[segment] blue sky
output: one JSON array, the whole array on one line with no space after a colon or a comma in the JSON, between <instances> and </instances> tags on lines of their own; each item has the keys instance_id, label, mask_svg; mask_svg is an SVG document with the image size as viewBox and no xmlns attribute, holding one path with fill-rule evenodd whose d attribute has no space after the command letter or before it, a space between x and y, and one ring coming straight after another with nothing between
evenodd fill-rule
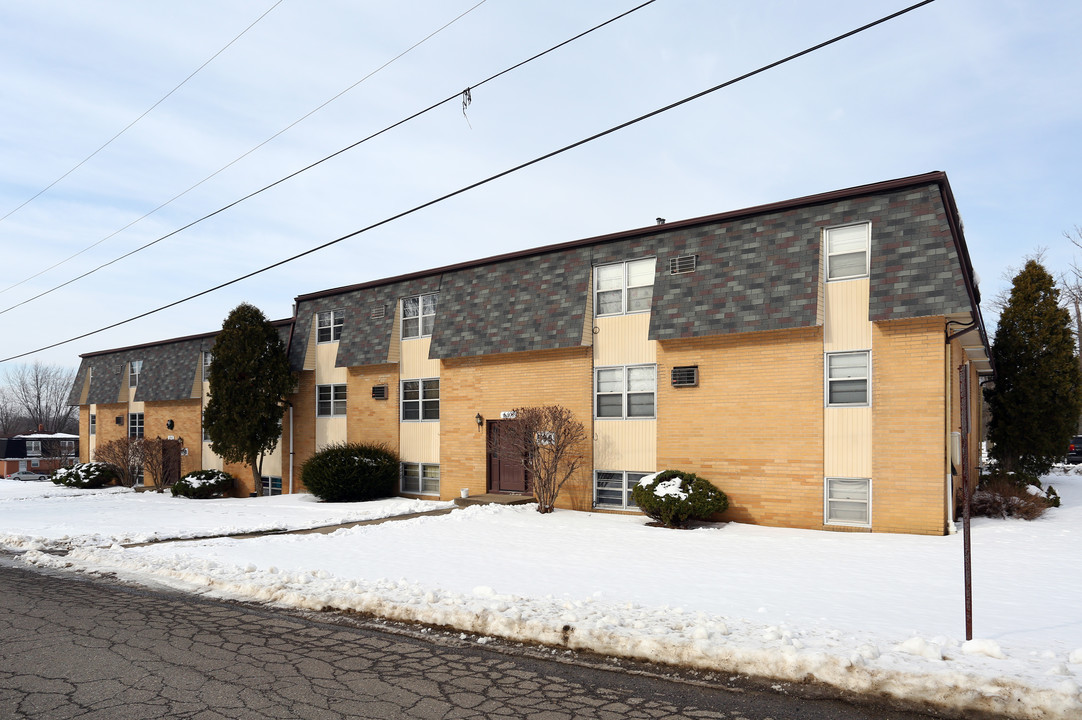
<instances>
[{"instance_id":1,"label":"blue sky","mask_svg":"<svg viewBox=\"0 0 1082 720\"><path fill-rule=\"evenodd\" d=\"M677 220L935 170L948 172L986 302L1007 284L1003 274L1043 246L1050 271L1064 272L1075 253L1061 234L1082 223L1079 195L1082 65L1077 59L1082 3L991 0L939 0L878 28L306 258L154 316L21 360L75 366L81 353L214 330L236 303L250 301L274 319L290 316L296 295L541 245L647 226L658 216ZM0 311L144 244L638 4L629 0L463 0L401 3L276 0L163 3L39 0L0 3L0 215L7 214L105 143L273 6L266 16L119 138L38 198L0 222ZM343 235L736 76L905 7L906 3L871 0L848 2L659 0L640 11L474 91L465 118L456 100L122 262L0 315L3 358L128 318ZM171 204L121 232L117 231L266 140L466 11L470 12L289 130ZM109 239L40 277L10 286L111 235Z\"/></svg>"}]
</instances>

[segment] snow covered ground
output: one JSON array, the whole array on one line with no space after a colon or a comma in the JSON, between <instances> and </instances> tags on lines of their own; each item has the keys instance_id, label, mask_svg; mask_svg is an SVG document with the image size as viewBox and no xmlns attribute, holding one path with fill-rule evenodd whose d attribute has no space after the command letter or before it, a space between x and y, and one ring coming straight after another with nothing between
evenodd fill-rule
<instances>
[{"instance_id":1,"label":"snow covered ground","mask_svg":"<svg viewBox=\"0 0 1082 720\"><path fill-rule=\"evenodd\" d=\"M22 561L40 566L104 572L216 596L313 609L338 608L455 627L481 636L541 642L715 670L799 681L809 676L845 689L921 699L947 707L985 709L1020 718L1081 718L1082 702L1082 475L1058 474L1046 478L1061 494L1064 506L1035 521L982 519L973 521L974 641L964 642L961 536L934 537L785 530L737 524L681 532L646 526L643 518L562 511L542 516L529 507L478 506L451 513L316 535L290 535L240 540L219 539L122 549L120 542L312 525L417 511L418 502L398 499L352 505L325 505L305 496L197 502L123 490L76 491L39 483L0 482L0 544L25 551ZM65 557L40 552L56 547L73 548Z\"/></svg>"}]
</instances>

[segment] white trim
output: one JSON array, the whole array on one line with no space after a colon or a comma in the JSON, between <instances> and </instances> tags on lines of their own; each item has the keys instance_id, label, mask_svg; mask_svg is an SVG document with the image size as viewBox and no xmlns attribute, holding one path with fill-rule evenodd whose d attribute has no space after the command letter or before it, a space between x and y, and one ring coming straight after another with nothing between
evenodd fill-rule
<instances>
[{"instance_id":1,"label":"white trim","mask_svg":"<svg viewBox=\"0 0 1082 720\"><path fill-rule=\"evenodd\" d=\"M344 323L344 312L340 310L330 310L316 313L317 344L325 344L339 341ZM322 329L327 329L330 337L325 340L320 338L320 334ZM322 325L322 320L326 317L329 321L327 325Z\"/></svg>"},{"instance_id":2,"label":"white trim","mask_svg":"<svg viewBox=\"0 0 1082 720\"><path fill-rule=\"evenodd\" d=\"M830 408L861 407L870 407L872 403L872 365L871 350L851 350L853 351L830 352L824 353L824 363L823 398L824 406ZM841 355L864 355L866 359L866 375L862 378L848 378L849 380L861 379L865 380L865 401L858 403L831 403L830 398L830 357ZM847 378L836 378L835 382L843 381Z\"/></svg>"},{"instance_id":3,"label":"white trim","mask_svg":"<svg viewBox=\"0 0 1082 720\"><path fill-rule=\"evenodd\" d=\"M651 305L652 303L652 290L656 276L656 256L647 257L598 265L593 267L593 301L594 317L610 317L622 315L649 313L651 307L637 310L628 310L630 289L651 287ZM599 299L600 294L615 292L615 288L603 290L599 288L598 275L600 270L620 266L622 270L622 281L620 289L620 311L601 313ZM644 262L650 260L653 264L650 283L646 284L630 285L629 272L629 265L636 263Z\"/></svg>"},{"instance_id":4,"label":"white trim","mask_svg":"<svg viewBox=\"0 0 1082 720\"><path fill-rule=\"evenodd\" d=\"M400 335L401 340L406 340L430 337L434 328L435 317L438 310L439 292L403 297L400 302L401 308ZM417 315L406 316L406 302L413 299L417 300ZM417 334L406 334L406 323L411 320L417 322ZM425 314L425 298L433 298L433 311ZM424 318L432 318L431 327L428 332L424 331Z\"/></svg>"},{"instance_id":5,"label":"white trim","mask_svg":"<svg viewBox=\"0 0 1082 720\"><path fill-rule=\"evenodd\" d=\"M635 483L647 476L652 472L638 471L622 471L595 469L592 479L592 508L597 509L636 511L641 511L630 497L632 485L629 485L629 475L636 475ZM621 496L622 501L620 505L598 502L598 477L599 473L620 474L622 483Z\"/></svg>"},{"instance_id":6,"label":"white trim","mask_svg":"<svg viewBox=\"0 0 1082 720\"><path fill-rule=\"evenodd\" d=\"M440 417L424 419L424 403L435 401L437 405L437 416L440 412L441 388L437 384L437 396L433 398L426 398L424 392L424 383L434 381L439 384L440 377L429 377L427 378L414 378L400 379L399 388L399 421L404 423L425 422L440 422ZM404 385L408 382L418 382L418 399L406 401ZM407 402L417 404L418 417L409 419L404 417L404 407Z\"/></svg>"},{"instance_id":7,"label":"white trim","mask_svg":"<svg viewBox=\"0 0 1082 720\"><path fill-rule=\"evenodd\" d=\"M425 463L404 461L400 462L399 489L400 494L419 495L439 497L440 493L439 485L442 481L442 474L439 463ZM437 481L438 485L436 491L424 491L424 472L426 468L431 468L433 467L437 468ZM418 490L408 490L404 488L405 470L407 466L417 466L417 473Z\"/></svg>"},{"instance_id":8,"label":"white trim","mask_svg":"<svg viewBox=\"0 0 1082 720\"><path fill-rule=\"evenodd\" d=\"M823 491L823 525L836 526L872 528L872 509L873 493L872 478L852 477L829 476L824 478ZM868 521L866 523L830 519L830 504L831 500L829 496L830 480L858 480L866 482L867 486L866 516ZM860 501L838 499L833 502L849 503L854 504Z\"/></svg>"},{"instance_id":9,"label":"white trim","mask_svg":"<svg viewBox=\"0 0 1082 720\"><path fill-rule=\"evenodd\" d=\"M330 383L316 385L316 417L345 417L348 413L348 392L346 383L339 383L335 384ZM330 396L329 400L320 400L320 390L323 388L330 388ZM320 412L320 402L330 402L330 412L326 414ZM342 401L344 407L342 412L336 412L335 404ZM340 387L343 396L341 399L337 398L337 392Z\"/></svg>"},{"instance_id":10,"label":"white trim","mask_svg":"<svg viewBox=\"0 0 1082 720\"><path fill-rule=\"evenodd\" d=\"M641 363L628 365L597 366L593 367L593 378L592 411L595 420L656 420L658 399L657 384L657 363ZM650 416L640 415L632 416L628 415L628 374L629 370L644 367L652 368L654 372L653 399L653 411ZM621 385L621 416L604 416L598 415L598 375L601 370L622 370ZM606 392L605 395L615 395L616 393ZM643 391L639 391L634 394L643 394Z\"/></svg>"},{"instance_id":11,"label":"white trim","mask_svg":"<svg viewBox=\"0 0 1082 720\"><path fill-rule=\"evenodd\" d=\"M824 278L826 282L832 282L866 277L870 276L871 235L872 229L870 220L865 222L850 223L822 228L822 249L825 260L824 265ZM830 278L830 260L829 243L831 231L856 227L865 225L866 229L864 250L865 256L864 271L860 273ZM854 251L847 253L834 253L835 255L850 254Z\"/></svg>"}]
</instances>

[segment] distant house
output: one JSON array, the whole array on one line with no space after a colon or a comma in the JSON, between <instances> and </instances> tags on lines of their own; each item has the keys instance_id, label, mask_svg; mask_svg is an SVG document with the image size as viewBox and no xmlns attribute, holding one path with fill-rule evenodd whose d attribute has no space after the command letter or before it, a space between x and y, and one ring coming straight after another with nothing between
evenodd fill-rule
<instances>
[{"instance_id":1,"label":"distant house","mask_svg":"<svg viewBox=\"0 0 1082 720\"><path fill-rule=\"evenodd\" d=\"M0 438L0 475L5 476L21 470L29 470L49 474L58 468L72 465L79 459L79 436L65 433L35 433L15 436L8 438Z\"/></svg>"},{"instance_id":2,"label":"distant house","mask_svg":"<svg viewBox=\"0 0 1082 720\"><path fill-rule=\"evenodd\" d=\"M637 512L629 492L638 479L658 469L690 470L712 481L731 497L725 520L801 528L941 534L951 529L961 469L975 470L980 432L980 377L993 374L977 284L947 175L936 172L585 239L295 297L295 317L279 323L299 385L283 418L283 440L262 489L243 487L241 492L301 492L300 465L320 447L343 441L381 441L401 455L400 494L448 501L466 487L471 493L529 493L528 479L489 450L516 406L558 403L570 409L589 428L588 468L565 487L557 506L592 511ZM214 464L200 438L201 372L212 342L212 334L84 355L70 402L79 405L84 457L92 453L94 418L119 432L183 435L191 466ZM969 428L969 455L961 458L957 438Z\"/></svg>"}]
</instances>

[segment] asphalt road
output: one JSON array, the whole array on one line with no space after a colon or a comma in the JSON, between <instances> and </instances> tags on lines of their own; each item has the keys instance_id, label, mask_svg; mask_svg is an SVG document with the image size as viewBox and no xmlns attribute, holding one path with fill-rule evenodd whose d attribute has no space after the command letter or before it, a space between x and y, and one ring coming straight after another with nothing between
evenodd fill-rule
<instances>
[{"instance_id":1,"label":"asphalt road","mask_svg":"<svg viewBox=\"0 0 1082 720\"><path fill-rule=\"evenodd\" d=\"M486 645L469 636L411 627L379 627L379 623L327 614L302 615L260 606L222 602L170 592L134 588L76 575L42 574L0 564L0 718L111 720L169 718L240 720L250 718L415 718L421 720L463 718L527 718L531 720L622 719L753 720L914 720L928 716L800 696L815 693L803 687L766 691L754 681L726 678L666 678L667 669L627 663L612 671L609 660L534 648Z\"/></svg>"}]
</instances>

